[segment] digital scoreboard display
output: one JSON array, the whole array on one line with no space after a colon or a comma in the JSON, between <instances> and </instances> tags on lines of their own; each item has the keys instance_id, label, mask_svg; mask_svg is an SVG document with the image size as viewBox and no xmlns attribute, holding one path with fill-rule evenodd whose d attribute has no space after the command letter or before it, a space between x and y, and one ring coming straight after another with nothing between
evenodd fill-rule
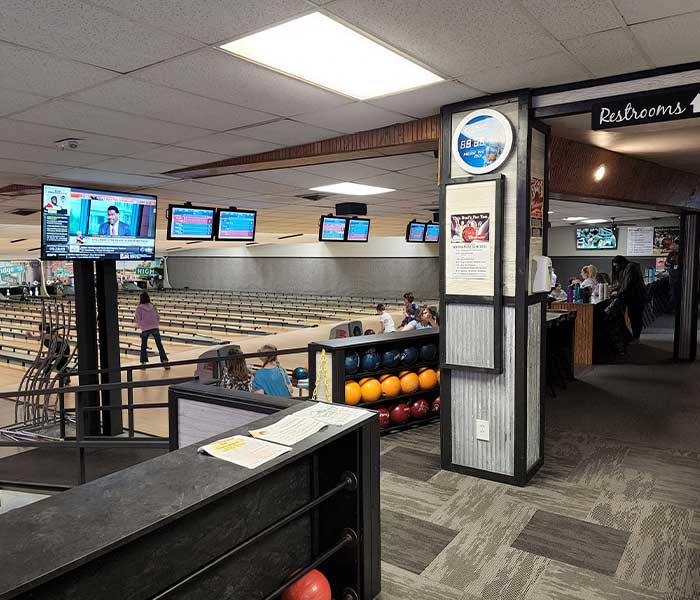
<instances>
[{"instance_id":1,"label":"digital scoreboard display","mask_svg":"<svg viewBox=\"0 0 700 600\"><path fill-rule=\"evenodd\" d=\"M215 209L211 208L207 208L171 205L169 208L169 216L167 238L173 240L213 240L213 233Z\"/></svg>"},{"instance_id":2,"label":"digital scoreboard display","mask_svg":"<svg viewBox=\"0 0 700 600\"><path fill-rule=\"evenodd\" d=\"M439 223L428 223L426 226L424 241L427 243L435 243L439 242L440 227Z\"/></svg>"},{"instance_id":3,"label":"digital scoreboard display","mask_svg":"<svg viewBox=\"0 0 700 600\"><path fill-rule=\"evenodd\" d=\"M320 221L319 234L319 241L344 241L348 224L347 219L342 217L322 216Z\"/></svg>"},{"instance_id":4,"label":"digital scoreboard display","mask_svg":"<svg viewBox=\"0 0 700 600\"><path fill-rule=\"evenodd\" d=\"M348 219L347 237L347 241L352 242L367 242L368 240L370 225L370 219L353 218Z\"/></svg>"},{"instance_id":5,"label":"digital scoreboard display","mask_svg":"<svg viewBox=\"0 0 700 600\"><path fill-rule=\"evenodd\" d=\"M216 239L222 241L254 241L255 237L257 211L220 210L217 211L217 220Z\"/></svg>"},{"instance_id":6,"label":"digital scoreboard display","mask_svg":"<svg viewBox=\"0 0 700 600\"><path fill-rule=\"evenodd\" d=\"M407 227L406 238L406 242L412 243L416 243L423 242L424 240L426 225L425 223L417 222L414 221L409 223Z\"/></svg>"}]
</instances>

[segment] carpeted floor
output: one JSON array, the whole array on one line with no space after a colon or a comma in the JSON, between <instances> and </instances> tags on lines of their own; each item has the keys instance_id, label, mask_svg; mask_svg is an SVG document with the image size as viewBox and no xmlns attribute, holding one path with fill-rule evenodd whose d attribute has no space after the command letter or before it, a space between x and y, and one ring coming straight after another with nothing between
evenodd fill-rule
<instances>
[{"instance_id":1,"label":"carpeted floor","mask_svg":"<svg viewBox=\"0 0 700 600\"><path fill-rule=\"evenodd\" d=\"M638 357L653 358L646 364L595 366L548 403L545 465L526 488L518 488L439 470L439 430L435 424L397 434L382 439L382 534L383 600L700 600L700 365L678 365L669 362L669 334L661 330L647 332L636 351Z\"/></svg>"}]
</instances>

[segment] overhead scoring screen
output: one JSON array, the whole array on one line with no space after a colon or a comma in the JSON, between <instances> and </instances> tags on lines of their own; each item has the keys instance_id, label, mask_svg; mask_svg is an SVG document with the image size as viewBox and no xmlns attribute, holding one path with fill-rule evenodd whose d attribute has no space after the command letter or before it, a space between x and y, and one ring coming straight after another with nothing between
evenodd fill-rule
<instances>
[{"instance_id":1,"label":"overhead scoring screen","mask_svg":"<svg viewBox=\"0 0 700 600\"><path fill-rule=\"evenodd\" d=\"M224 241L253 241L255 237L256 221L256 211L246 211L218 210L218 222L216 239Z\"/></svg>"},{"instance_id":2,"label":"overhead scoring screen","mask_svg":"<svg viewBox=\"0 0 700 600\"><path fill-rule=\"evenodd\" d=\"M358 242L368 242L370 223L370 219L350 218L348 221L348 228L347 241Z\"/></svg>"},{"instance_id":3,"label":"overhead scoring screen","mask_svg":"<svg viewBox=\"0 0 700 600\"><path fill-rule=\"evenodd\" d=\"M170 208L168 234L168 239L190 240L212 240L215 209L171 205Z\"/></svg>"},{"instance_id":4,"label":"overhead scoring screen","mask_svg":"<svg viewBox=\"0 0 700 600\"><path fill-rule=\"evenodd\" d=\"M42 188L42 232L41 255L44 260L61 259L69 260L76 259L117 259L130 260L153 259L155 254L156 211L157 201L155 196L44 184Z\"/></svg>"},{"instance_id":5,"label":"overhead scoring screen","mask_svg":"<svg viewBox=\"0 0 700 600\"><path fill-rule=\"evenodd\" d=\"M321 217L319 237L319 241L344 241L347 227L347 219L340 217L324 216Z\"/></svg>"},{"instance_id":6,"label":"overhead scoring screen","mask_svg":"<svg viewBox=\"0 0 700 600\"><path fill-rule=\"evenodd\" d=\"M424 241L426 225L425 223L415 222L410 222L407 228L406 241L415 243Z\"/></svg>"},{"instance_id":7,"label":"overhead scoring screen","mask_svg":"<svg viewBox=\"0 0 700 600\"><path fill-rule=\"evenodd\" d=\"M436 243L439 241L439 237L440 227L439 223L428 223L426 227L424 241L428 243Z\"/></svg>"}]
</instances>

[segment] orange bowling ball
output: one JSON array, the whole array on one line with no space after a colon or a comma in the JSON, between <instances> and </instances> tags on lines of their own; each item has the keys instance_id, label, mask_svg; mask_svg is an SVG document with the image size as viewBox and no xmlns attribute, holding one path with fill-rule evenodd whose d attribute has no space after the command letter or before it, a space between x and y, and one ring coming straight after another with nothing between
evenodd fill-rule
<instances>
[{"instance_id":1,"label":"orange bowling ball","mask_svg":"<svg viewBox=\"0 0 700 600\"><path fill-rule=\"evenodd\" d=\"M412 393L418 390L419 386L419 377L416 373L408 372L400 378L401 393L406 394Z\"/></svg>"},{"instance_id":2,"label":"orange bowling ball","mask_svg":"<svg viewBox=\"0 0 700 600\"><path fill-rule=\"evenodd\" d=\"M368 381L372 380L374 378L370 377L364 377L359 380L359 385L361 386Z\"/></svg>"},{"instance_id":3,"label":"orange bowling ball","mask_svg":"<svg viewBox=\"0 0 700 600\"><path fill-rule=\"evenodd\" d=\"M392 375L388 374L384 374L379 377L379 381L382 383Z\"/></svg>"},{"instance_id":4,"label":"orange bowling ball","mask_svg":"<svg viewBox=\"0 0 700 600\"><path fill-rule=\"evenodd\" d=\"M440 371L439 367L436 371L437 380L438 386L440 383Z\"/></svg>"},{"instance_id":5,"label":"orange bowling ball","mask_svg":"<svg viewBox=\"0 0 700 600\"><path fill-rule=\"evenodd\" d=\"M355 405L359 403L361 399L361 387L357 382L353 381L347 381L345 384L345 404Z\"/></svg>"},{"instance_id":6,"label":"orange bowling ball","mask_svg":"<svg viewBox=\"0 0 700 600\"><path fill-rule=\"evenodd\" d=\"M395 376L389 376L381 382L382 394L383 397L393 397L398 396L401 392L401 384L399 378Z\"/></svg>"},{"instance_id":7,"label":"orange bowling ball","mask_svg":"<svg viewBox=\"0 0 700 600\"><path fill-rule=\"evenodd\" d=\"M419 383L421 390L429 390L433 388L437 385L437 376L436 372L432 369L426 369L418 375Z\"/></svg>"},{"instance_id":8,"label":"orange bowling ball","mask_svg":"<svg viewBox=\"0 0 700 600\"><path fill-rule=\"evenodd\" d=\"M364 402L372 402L376 401L380 399L382 394L382 387L380 383L377 379L371 379L360 386L361 392L361 397Z\"/></svg>"}]
</instances>

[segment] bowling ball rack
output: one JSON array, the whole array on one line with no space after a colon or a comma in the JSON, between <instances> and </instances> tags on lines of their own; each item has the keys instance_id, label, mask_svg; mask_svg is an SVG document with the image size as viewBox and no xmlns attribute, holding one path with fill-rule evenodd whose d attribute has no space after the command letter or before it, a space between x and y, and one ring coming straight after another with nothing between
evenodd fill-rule
<instances>
[{"instance_id":1,"label":"bowling ball rack","mask_svg":"<svg viewBox=\"0 0 700 600\"><path fill-rule=\"evenodd\" d=\"M431 361L417 361L409 365L401 364L396 367L386 368L382 367L371 371L358 370L354 373L346 373L344 368L346 353L356 352L361 356L367 349L374 348L380 356L385 351L391 349L401 349L412 346L418 349L423 345L432 343L439 347L439 328L405 332L399 332L342 338L309 344L309 363L310 390L317 389L317 400L344 404L344 386L347 381L358 381L365 377L377 378L385 374L399 375L403 371L418 372L419 368L427 367L435 369L439 368L439 356ZM390 408L395 404L423 398L430 404L440 393L439 383L435 388L389 397L385 397L373 402L360 401L356 406L369 409ZM391 425L381 430L381 435L386 435L394 432L413 429L439 420L439 413L431 413L423 419L411 419L405 423L397 425ZM330 390L325 389L327 380Z\"/></svg>"}]
</instances>

